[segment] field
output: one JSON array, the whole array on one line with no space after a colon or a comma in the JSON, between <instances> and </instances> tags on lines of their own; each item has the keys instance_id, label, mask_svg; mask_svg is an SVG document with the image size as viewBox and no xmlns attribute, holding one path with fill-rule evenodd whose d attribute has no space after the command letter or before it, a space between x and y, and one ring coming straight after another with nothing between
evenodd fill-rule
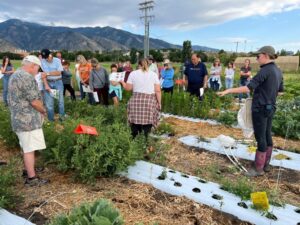
<instances>
[{"instance_id":1,"label":"field","mask_svg":"<svg viewBox=\"0 0 300 225\"><path fill-rule=\"evenodd\" d=\"M273 158L272 163L281 162L280 166L272 166L271 172L257 178L249 179L231 163L226 156L208 150L205 146L221 134L232 137L242 145L253 148L255 144L254 138L244 139L241 129L235 126L237 109L241 106L233 96L220 98L210 91L206 91L206 98L200 103L183 91L181 87L176 87L174 95L163 94L163 112L172 115L162 117L160 124L152 133L147 141L142 137L132 140L126 118L126 104L131 93L126 93L119 108L95 106L90 106L84 101L71 102L68 96L65 101L66 112L70 117L63 123L44 123L44 129L47 149L39 153L37 165L46 168L40 176L51 179L50 185L37 188L28 188L23 185L21 156L16 137L11 130L9 120L9 112L1 104L0 115L0 160L8 161L8 166L0 166L0 206L7 208L37 224L46 224L54 221L55 217L64 213L68 213L75 207L87 202L94 202L98 199L106 199L117 208L125 224L165 225L172 224L253 224L239 218L235 213L238 209L233 208L231 213L225 212L227 201L220 198L216 203L217 207L210 206L199 203L199 199L207 199L211 196L203 196L199 189L201 197L193 199L179 195L171 194L154 187L154 183L161 179L167 183L173 179L169 171L178 171L182 177L198 177L200 182L213 182L220 185L222 190L234 194L240 201L249 205L251 193L265 191L272 206L268 211L252 211L259 216L270 218L267 224L287 218L277 214L273 206L283 209L290 208L284 206L293 205L299 212L300 204L300 180L299 163L294 170L285 166L297 158L300 152L300 92L300 73L284 74L286 93L279 98L277 110L273 125L274 145L277 149L286 150L281 159ZM159 177L153 177L153 183L143 183L119 174L138 160L141 160L165 167ZM96 127L100 134L98 137L74 134L73 131L79 123ZM179 140L189 135L195 136L202 147L191 146ZM251 161L240 157L239 161L246 167L250 166ZM175 64L176 77L180 77L179 64ZM299 224L300 217L293 214L298 220L291 224ZM102 63L107 70L111 63ZM15 61L15 67L20 66L20 61ZM283 157L290 154L294 155L288 159ZM255 155L249 150L248 155ZM73 62L71 68L72 72L74 68ZM236 85L238 80L236 75Z\"/></svg>"}]
</instances>

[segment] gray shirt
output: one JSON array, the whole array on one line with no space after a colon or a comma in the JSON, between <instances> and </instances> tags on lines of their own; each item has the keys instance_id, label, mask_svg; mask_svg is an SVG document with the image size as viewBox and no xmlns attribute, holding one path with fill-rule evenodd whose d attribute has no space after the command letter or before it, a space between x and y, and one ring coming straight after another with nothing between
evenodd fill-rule
<instances>
[{"instance_id":1,"label":"gray shirt","mask_svg":"<svg viewBox=\"0 0 300 225\"><path fill-rule=\"evenodd\" d=\"M90 73L89 80L89 85L92 91L95 88L102 88L109 85L109 77L107 71L103 68L101 66L99 70L95 69L92 69Z\"/></svg>"},{"instance_id":2,"label":"gray shirt","mask_svg":"<svg viewBox=\"0 0 300 225\"><path fill-rule=\"evenodd\" d=\"M18 132L32 131L33 130L40 129L42 126L42 118L40 113L32 107L31 102L35 100L41 100L41 98L37 83L35 80L34 76L21 69L19 69L12 75L9 82L8 91L8 103L11 114L11 122L13 131Z\"/></svg>"}]
</instances>

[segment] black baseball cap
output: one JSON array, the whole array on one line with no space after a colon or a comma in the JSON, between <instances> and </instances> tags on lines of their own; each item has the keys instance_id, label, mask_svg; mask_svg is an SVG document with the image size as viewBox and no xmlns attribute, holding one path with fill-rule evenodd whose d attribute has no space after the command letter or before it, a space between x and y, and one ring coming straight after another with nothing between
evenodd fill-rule
<instances>
[{"instance_id":1,"label":"black baseball cap","mask_svg":"<svg viewBox=\"0 0 300 225\"><path fill-rule=\"evenodd\" d=\"M51 53L49 49L43 49L42 48L41 53L43 59L47 59Z\"/></svg>"}]
</instances>

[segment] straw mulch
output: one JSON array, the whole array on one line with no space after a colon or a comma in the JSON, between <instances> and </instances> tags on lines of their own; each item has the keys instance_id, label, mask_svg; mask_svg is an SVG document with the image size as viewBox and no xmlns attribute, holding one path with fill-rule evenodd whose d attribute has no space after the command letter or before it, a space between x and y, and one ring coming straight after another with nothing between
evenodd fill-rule
<instances>
[{"instance_id":1,"label":"straw mulch","mask_svg":"<svg viewBox=\"0 0 300 225\"><path fill-rule=\"evenodd\" d=\"M130 225L140 223L148 225L157 223L161 225L165 225L174 224L174 225L205 224L215 225L220 224L250 224L243 222L232 216L213 209L182 197L172 196L164 193L148 185L131 181L124 177L116 178L99 178L94 185L88 185L77 183L71 178L73 174L64 174L57 172L50 166L45 168L45 172L39 175L44 178L50 178L51 184L37 188L31 188L23 186L23 180L20 176L17 186L17 190L24 196L23 202L19 204L15 210L18 214L27 218L33 213L32 219L37 225L44 224L48 220L59 214L68 212L75 206L77 206L84 202L90 202L100 198L105 198L110 200L120 211L124 219L126 224ZM11 157L19 156L19 151L15 149L9 150L1 144L0 151L0 159L9 161ZM18 166L21 175L22 165L21 161Z\"/></svg>"},{"instance_id":2,"label":"straw mulch","mask_svg":"<svg viewBox=\"0 0 300 225\"><path fill-rule=\"evenodd\" d=\"M241 129L234 128L221 125L211 125L207 123L197 122L191 122L178 119L173 117L163 119L167 122L172 125L175 129L177 136L194 135L210 138L215 138L221 134L230 136L236 139L240 140L244 139ZM296 152L300 153L300 140L286 140L285 144L285 139L281 137L275 136L273 139L274 145L276 148L283 149L285 146L285 150L292 150ZM253 141L254 143L254 138Z\"/></svg>"}]
</instances>

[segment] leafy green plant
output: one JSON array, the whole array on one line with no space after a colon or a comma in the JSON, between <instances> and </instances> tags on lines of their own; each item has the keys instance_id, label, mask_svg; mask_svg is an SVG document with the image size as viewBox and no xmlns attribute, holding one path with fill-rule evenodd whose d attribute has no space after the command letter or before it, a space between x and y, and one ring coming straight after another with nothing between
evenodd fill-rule
<instances>
[{"instance_id":1,"label":"leafy green plant","mask_svg":"<svg viewBox=\"0 0 300 225\"><path fill-rule=\"evenodd\" d=\"M235 112L225 111L227 112L222 112L217 119L217 121L228 126L230 126L237 122L236 116L237 118L237 113Z\"/></svg>"},{"instance_id":2,"label":"leafy green plant","mask_svg":"<svg viewBox=\"0 0 300 225\"><path fill-rule=\"evenodd\" d=\"M165 180L167 177L167 172L166 168L164 168L161 173L158 177L159 180Z\"/></svg>"},{"instance_id":3,"label":"leafy green plant","mask_svg":"<svg viewBox=\"0 0 300 225\"><path fill-rule=\"evenodd\" d=\"M300 139L300 125L299 120L300 122L300 97L297 97L293 100L286 100L280 99L277 103L277 108L274 117L272 127L272 131L277 135L284 137L296 139Z\"/></svg>"},{"instance_id":4,"label":"leafy green plant","mask_svg":"<svg viewBox=\"0 0 300 225\"><path fill-rule=\"evenodd\" d=\"M166 134L170 136L174 136L175 135L175 131L171 125L165 122L161 122L156 129L155 132L157 135L161 135Z\"/></svg>"},{"instance_id":5,"label":"leafy green plant","mask_svg":"<svg viewBox=\"0 0 300 225\"><path fill-rule=\"evenodd\" d=\"M102 199L91 204L87 203L75 208L68 214L60 215L53 219L49 225L72 225L76 224L81 225L120 225L124 224L123 220L118 210L114 208L114 206L106 200Z\"/></svg>"},{"instance_id":6,"label":"leafy green plant","mask_svg":"<svg viewBox=\"0 0 300 225\"><path fill-rule=\"evenodd\" d=\"M0 166L0 208L13 208L21 198L17 193L15 187L17 179L17 173L16 166L17 162L16 160L12 160L6 165L4 165Z\"/></svg>"},{"instance_id":7,"label":"leafy green plant","mask_svg":"<svg viewBox=\"0 0 300 225\"><path fill-rule=\"evenodd\" d=\"M6 107L1 103L0 104L0 139L2 139L6 145L13 148L13 147L17 147L19 143L16 135L12 130L10 117L10 113L8 108Z\"/></svg>"},{"instance_id":8,"label":"leafy green plant","mask_svg":"<svg viewBox=\"0 0 300 225\"><path fill-rule=\"evenodd\" d=\"M241 197L241 200L246 200L250 199L250 195L253 191L254 193L255 186L254 188L253 183L249 182L246 177L242 177L237 180L233 181L232 179L228 179L226 178L222 180L222 189L229 192Z\"/></svg>"}]
</instances>

